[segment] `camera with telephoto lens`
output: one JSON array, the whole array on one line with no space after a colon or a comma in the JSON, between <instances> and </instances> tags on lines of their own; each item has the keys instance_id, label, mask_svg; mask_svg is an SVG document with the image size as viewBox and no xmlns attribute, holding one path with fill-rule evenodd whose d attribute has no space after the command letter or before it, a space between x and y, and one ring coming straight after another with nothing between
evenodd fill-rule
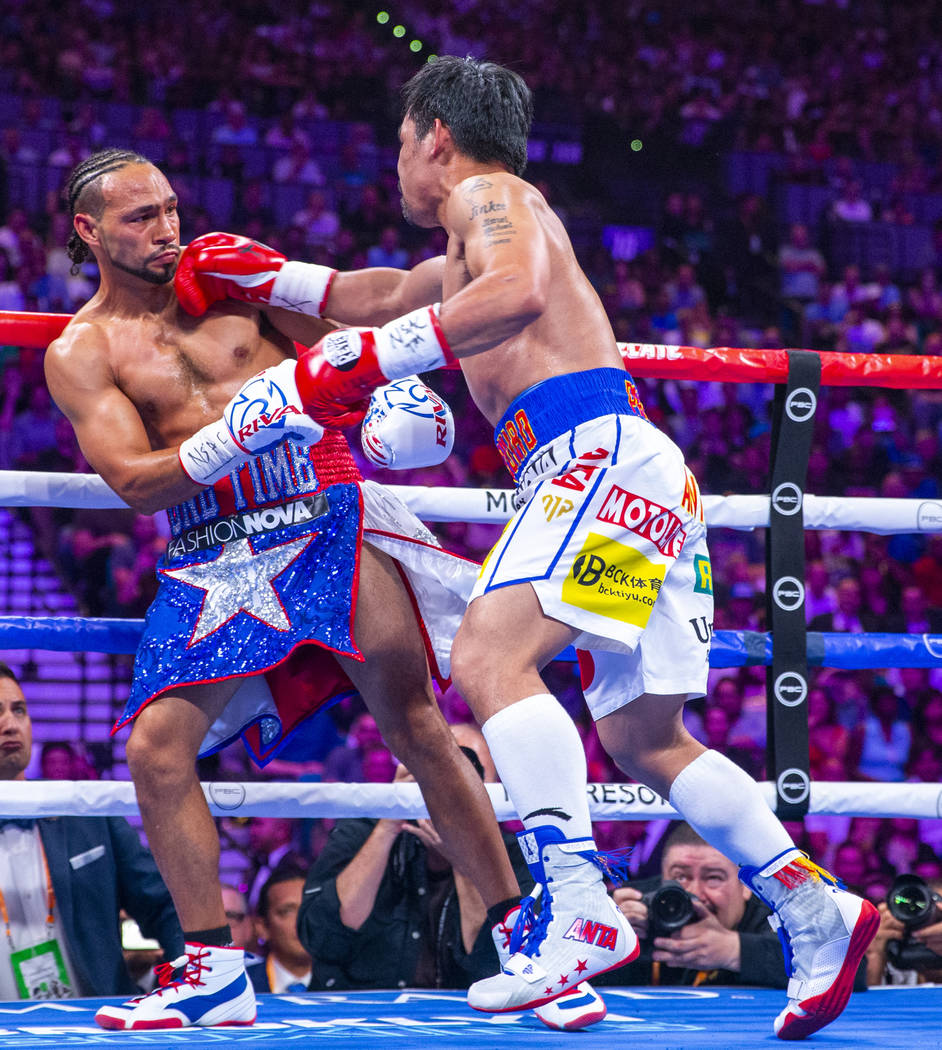
<instances>
[{"instance_id":1,"label":"camera with telephoto lens","mask_svg":"<svg viewBox=\"0 0 942 1050\"><path fill-rule=\"evenodd\" d=\"M897 969L931 969L942 968L942 957L923 944L911 940L912 932L942 920L942 897L931 889L926 881L914 874L903 874L896 878L886 898L889 911L904 927L903 939L888 941L887 946L887 958Z\"/></svg>"},{"instance_id":2,"label":"camera with telephoto lens","mask_svg":"<svg viewBox=\"0 0 942 1050\"><path fill-rule=\"evenodd\" d=\"M693 903L694 898L676 880L666 880L658 888L643 895L642 900L648 911L648 941L656 937L668 936L697 919Z\"/></svg>"}]
</instances>

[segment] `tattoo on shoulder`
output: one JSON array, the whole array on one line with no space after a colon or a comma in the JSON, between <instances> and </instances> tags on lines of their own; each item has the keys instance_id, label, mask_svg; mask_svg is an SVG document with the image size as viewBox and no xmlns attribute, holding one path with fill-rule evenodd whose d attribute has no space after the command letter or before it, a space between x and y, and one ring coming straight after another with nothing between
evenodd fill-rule
<instances>
[{"instance_id":1,"label":"tattoo on shoulder","mask_svg":"<svg viewBox=\"0 0 942 1050\"><path fill-rule=\"evenodd\" d=\"M489 215L506 211L507 207L506 203L490 200L482 203L472 203L469 219L473 220L483 215Z\"/></svg>"},{"instance_id":2,"label":"tattoo on shoulder","mask_svg":"<svg viewBox=\"0 0 942 1050\"><path fill-rule=\"evenodd\" d=\"M478 177L471 183L462 189L462 194L467 200L472 195L482 190L492 188L492 183L483 177Z\"/></svg>"},{"instance_id":3,"label":"tattoo on shoulder","mask_svg":"<svg viewBox=\"0 0 942 1050\"><path fill-rule=\"evenodd\" d=\"M488 247L503 244L510 243L511 239L516 235L517 231L512 221L504 216L483 219L482 225L485 243Z\"/></svg>"}]
</instances>

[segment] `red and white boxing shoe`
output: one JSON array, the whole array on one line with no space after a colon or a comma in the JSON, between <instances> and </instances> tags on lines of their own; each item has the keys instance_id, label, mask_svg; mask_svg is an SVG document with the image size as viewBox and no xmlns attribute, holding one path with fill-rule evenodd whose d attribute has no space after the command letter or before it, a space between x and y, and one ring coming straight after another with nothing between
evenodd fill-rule
<instances>
[{"instance_id":1,"label":"red and white boxing shoe","mask_svg":"<svg viewBox=\"0 0 942 1050\"><path fill-rule=\"evenodd\" d=\"M789 977L788 1004L773 1022L774 1031L781 1040L799 1040L819 1030L837 1018L847 1004L859 964L879 925L879 913L871 903L847 891L835 877L813 863L800 851L792 849L777 857L762 869L742 867L739 878L774 911L768 920L782 942Z\"/></svg>"},{"instance_id":2,"label":"red and white boxing shoe","mask_svg":"<svg viewBox=\"0 0 942 1050\"><path fill-rule=\"evenodd\" d=\"M606 890L602 875L602 862L592 839L568 840L557 827L543 826L517 834L523 853L537 886L532 896L523 900L509 949L511 953L498 975L471 984L467 1003L475 1009L487 1012L504 1012L541 1007L598 974L621 966L637 957L639 950L638 938ZM538 897L541 906L537 915L532 908Z\"/></svg>"},{"instance_id":3,"label":"red and white boxing shoe","mask_svg":"<svg viewBox=\"0 0 942 1050\"><path fill-rule=\"evenodd\" d=\"M581 1029L602 1020L606 1016L607 1008L601 996L586 982L581 982L556 999L534 1010L536 1017L550 1028L569 1031ZM520 907L516 906L509 911L504 920L491 930L501 967L510 959L510 944L513 931L520 913Z\"/></svg>"},{"instance_id":4,"label":"red and white boxing shoe","mask_svg":"<svg viewBox=\"0 0 942 1050\"><path fill-rule=\"evenodd\" d=\"M255 994L244 967L244 949L240 947L226 948L187 943L185 956L157 967L159 987L149 994L118 1005L105 1005L96 1012L95 1021L100 1027L110 1030L138 1031L203 1026L252 1025L256 1017ZM175 980L172 973L182 965L182 975Z\"/></svg>"}]
</instances>

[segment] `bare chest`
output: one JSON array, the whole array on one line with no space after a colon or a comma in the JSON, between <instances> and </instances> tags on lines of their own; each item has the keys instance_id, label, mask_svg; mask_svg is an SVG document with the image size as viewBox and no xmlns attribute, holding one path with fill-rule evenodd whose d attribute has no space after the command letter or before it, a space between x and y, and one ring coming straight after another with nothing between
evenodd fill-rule
<instances>
[{"instance_id":1,"label":"bare chest","mask_svg":"<svg viewBox=\"0 0 942 1050\"><path fill-rule=\"evenodd\" d=\"M219 415L227 402L247 379L262 369L281 360L285 353L261 334L256 317L217 317L179 325L159 320L135 322L133 330L116 333L111 344L112 366L118 386L135 406L156 445L169 444Z\"/></svg>"}]
</instances>

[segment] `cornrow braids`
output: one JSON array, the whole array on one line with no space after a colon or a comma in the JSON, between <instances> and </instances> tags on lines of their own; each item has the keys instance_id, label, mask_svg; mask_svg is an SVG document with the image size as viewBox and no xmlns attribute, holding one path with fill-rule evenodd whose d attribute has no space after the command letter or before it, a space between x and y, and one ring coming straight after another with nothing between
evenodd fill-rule
<instances>
[{"instance_id":1,"label":"cornrow braids","mask_svg":"<svg viewBox=\"0 0 942 1050\"><path fill-rule=\"evenodd\" d=\"M102 215L103 201L98 183L102 176L131 164L151 164L150 160L137 152L118 148L108 148L92 154L73 169L66 184L65 195L70 217L74 219L79 210L86 210L98 218ZM74 275L79 272L81 264L91 256L91 252L73 226L66 247L67 254L72 263L70 272Z\"/></svg>"}]
</instances>

